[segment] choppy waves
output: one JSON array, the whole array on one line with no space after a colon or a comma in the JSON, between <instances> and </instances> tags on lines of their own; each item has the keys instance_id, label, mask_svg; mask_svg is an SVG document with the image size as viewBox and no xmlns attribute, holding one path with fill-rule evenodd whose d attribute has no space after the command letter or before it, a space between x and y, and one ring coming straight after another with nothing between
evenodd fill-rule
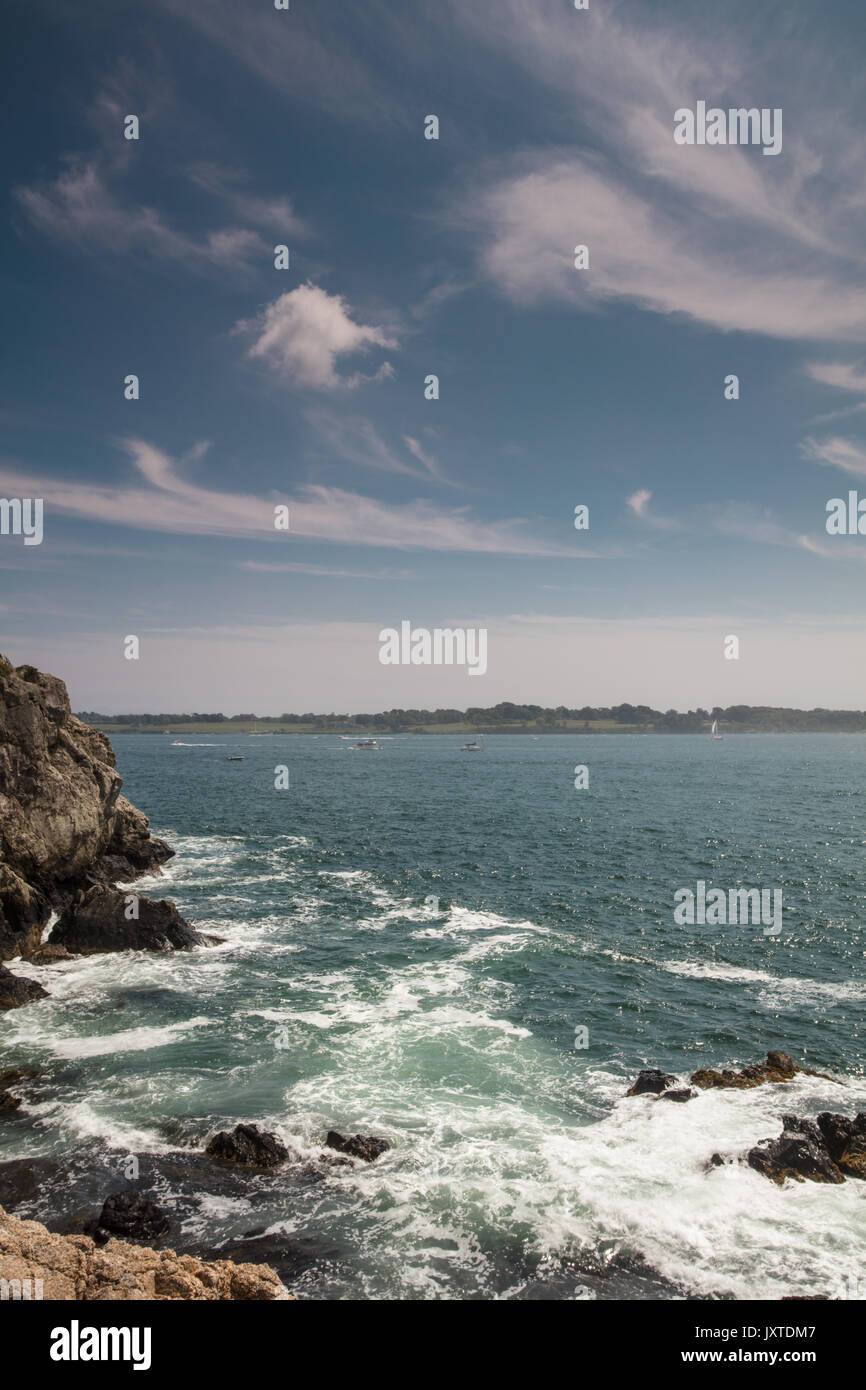
<instances>
[{"instance_id":1,"label":"choppy waves","mask_svg":"<svg viewBox=\"0 0 866 1390\"><path fill-rule=\"evenodd\" d=\"M776 1036L774 1019L779 1006L830 1008L864 999L866 987L665 952L651 936L613 943L579 923L458 902L433 880L406 887L371 867L340 863L314 836L211 834L178 836L168 832L179 853L162 875L140 883L141 890L171 895L200 928L226 937L224 945L186 955L93 957L61 963L51 970L51 998L3 1019L4 1038L14 1059L44 1067L43 1090L19 1111L2 1156L61 1155L79 1140L133 1153L170 1154L178 1132L194 1148L217 1126L248 1118L277 1131L303 1161L315 1162L327 1127L386 1135L394 1147L373 1165L334 1170L314 1185L286 1182L267 1196L266 1229L321 1242L333 1253L302 1275L299 1291L314 1297L478 1298L678 1296L762 1298L830 1291L843 1272L858 1270L866 1231L866 1184L774 1186L741 1164L705 1171L712 1151L737 1152L778 1131L781 1112L866 1108L866 1089L859 1073L740 1092L706 1092L682 1107L623 1095L638 1065L654 1057L685 1076L696 1062L685 1051L672 1064L663 1008L645 1025L641 1002L679 982L711 988L759 1013L769 1047L797 1041ZM202 1193L186 1225L214 1241L240 1236L251 1222L246 1197ZM573 1030L602 1000L627 1042L601 1063L573 1046ZM724 1063L738 1048L733 1041L712 1059ZM707 1061L706 1042L697 1037L693 1054Z\"/></svg>"}]
</instances>

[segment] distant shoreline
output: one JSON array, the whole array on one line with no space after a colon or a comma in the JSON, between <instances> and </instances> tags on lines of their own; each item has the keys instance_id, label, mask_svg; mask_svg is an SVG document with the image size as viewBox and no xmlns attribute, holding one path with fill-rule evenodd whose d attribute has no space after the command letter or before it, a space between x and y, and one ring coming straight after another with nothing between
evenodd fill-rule
<instances>
[{"instance_id":1,"label":"distant shoreline","mask_svg":"<svg viewBox=\"0 0 866 1390\"><path fill-rule=\"evenodd\" d=\"M77 719L106 733L213 734L328 734L360 738L381 735L430 734L453 736L511 734L660 734L685 733L708 737L715 733L723 737L752 733L866 733L866 711L818 708L809 709L747 705L660 711L645 705L624 703L611 707L549 707L505 701L489 707L450 708L399 708L354 714L312 712L259 716L253 713L231 715L215 712L166 713L122 712L115 714L93 711L76 712Z\"/></svg>"},{"instance_id":2,"label":"distant shoreline","mask_svg":"<svg viewBox=\"0 0 866 1390\"><path fill-rule=\"evenodd\" d=\"M568 734L579 737L620 735L649 736L687 735L709 738L709 729L656 728L649 726L615 724L607 727L576 725L559 726L462 724L445 726L416 726L384 725L288 726L261 721L254 725L240 724L178 723L174 726L143 724L101 722L90 725L112 736L126 734L220 736L232 737L286 735L314 737L328 736L337 737L415 736L464 737L469 735L487 737L518 735L537 737ZM818 725L813 727L783 727L737 726L724 728L722 738L739 737L757 734L866 734L866 719L862 728L831 727Z\"/></svg>"}]
</instances>

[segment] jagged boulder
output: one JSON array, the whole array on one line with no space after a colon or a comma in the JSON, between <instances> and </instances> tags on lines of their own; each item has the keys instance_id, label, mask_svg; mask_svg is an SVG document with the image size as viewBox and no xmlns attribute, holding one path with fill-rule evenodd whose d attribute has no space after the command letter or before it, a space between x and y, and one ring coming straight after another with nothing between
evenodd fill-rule
<instances>
[{"instance_id":1,"label":"jagged boulder","mask_svg":"<svg viewBox=\"0 0 866 1390\"><path fill-rule=\"evenodd\" d=\"M149 1243L165 1235L171 1226L165 1213L154 1200L135 1190L128 1190L110 1195L105 1201L94 1231L94 1239L97 1244L103 1244L112 1236L125 1240Z\"/></svg>"},{"instance_id":2,"label":"jagged boulder","mask_svg":"<svg viewBox=\"0 0 866 1390\"><path fill-rule=\"evenodd\" d=\"M48 997L48 992L39 983L28 978L18 976L9 971L4 965L0 964L0 1011L6 1011L23 1006L39 998Z\"/></svg>"},{"instance_id":3,"label":"jagged boulder","mask_svg":"<svg viewBox=\"0 0 866 1390\"><path fill-rule=\"evenodd\" d=\"M62 960L68 960L72 958L71 954L65 947L52 942L39 946L27 955L27 959L31 964L44 965L50 965Z\"/></svg>"},{"instance_id":4,"label":"jagged boulder","mask_svg":"<svg viewBox=\"0 0 866 1390\"><path fill-rule=\"evenodd\" d=\"M220 1131L208 1144L205 1151L210 1157L244 1166L267 1168L278 1166L289 1159L289 1152L275 1134L262 1131L254 1124L239 1124L232 1132Z\"/></svg>"},{"instance_id":5,"label":"jagged boulder","mask_svg":"<svg viewBox=\"0 0 866 1390\"><path fill-rule=\"evenodd\" d=\"M850 1177L866 1179L866 1112L859 1112L853 1120L837 1113L821 1112L816 1119L816 1124L822 1136L826 1149L843 1174Z\"/></svg>"},{"instance_id":6,"label":"jagged boulder","mask_svg":"<svg viewBox=\"0 0 866 1390\"><path fill-rule=\"evenodd\" d=\"M748 1165L780 1185L789 1177L801 1182L807 1179L816 1182L837 1184L845 1181L844 1175L827 1150L822 1133L814 1121L793 1116L783 1116L783 1132L778 1138L763 1140L747 1153Z\"/></svg>"},{"instance_id":7,"label":"jagged boulder","mask_svg":"<svg viewBox=\"0 0 866 1390\"><path fill-rule=\"evenodd\" d=\"M43 924L50 916L50 903L47 893L32 887L3 860L2 824L0 824L0 960L9 959L18 955L28 956L40 946ZM0 792L0 811L2 811L3 799Z\"/></svg>"},{"instance_id":8,"label":"jagged boulder","mask_svg":"<svg viewBox=\"0 0 866 1390\"><path fill-rule=\"evenodd\" d=\"M760 1064L748 1065L738 1072L730 1070L698 1069L690 1078L690 1083L703 1089L718 1088L747 1089L770 1082L787 1082L800 1073L815 1076L796 1065L788 1054L778 1051L772 1051L767 1054L766 1062Z\"/></svg>"},{"instance_id":9,"label":"jagged boulder","mask_svg":"<svg viewBox=\"0 0 866 1390\"><path fill-rule=\"evenodd\" d=\"M153 901L143 896L124 893L117 889L95 885L81 895L65 910L51 932L51 944L64 947L72 953L87 954L128 950L168 951L185 950L215 940L196 932L168 900Z\"/></svg>"},{"instance_id":10,"label":"jagged boulder","mask_svg":"<svg viewBox=\"0 0 866 1390\"><path fill-rule=\"evenodd\" d=\"M72 716L65 683L30 666L14 667L0 656L0 961L29 954L39 948L42 930L52 910L63 911L81 888L95 881L107 884L131 880L142 873L154 871L174 853L169 846L149 833L147 818L121 795L122 780L116 771L113 751L106 736Z\"/></svg>"},{"instance_id":11,"label":"jagged boulder","mask_svg":"<svg viewBox=\"0 0 866 1390\"><path fill-rule=\"evenodd\" d=\"M335 1131L329 1131L326 1140L326 1145L344 1155L370 1163L392 1147L389 1141L383 1138L357 1134L353 1136L344 1136Z\"/></svg>"},{"instance_id":12,"label":"jagged boulder","mask_svg":"<svg viewBox=\"0 0 866 1390\"><path fill-rule=\"evenodd\" d=\"M627 1096L636 1096L649 1093L659 1095L677 1084L678 1078L672 1074L667 1074L655 1068L641 1070L636 1080L626 1093Z\"/></svg>"}]
</instances>

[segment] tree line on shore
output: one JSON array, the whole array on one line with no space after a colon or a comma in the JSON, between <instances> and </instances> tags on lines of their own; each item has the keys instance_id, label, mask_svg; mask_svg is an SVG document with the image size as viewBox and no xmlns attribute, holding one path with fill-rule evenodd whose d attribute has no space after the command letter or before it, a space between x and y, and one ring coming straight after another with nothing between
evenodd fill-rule
<instances>
[{"instance_id":1,"label":"tree line on shore","mask_svg":"<svg viewBox=\"0 0 866 1390\"><path fill-rule=\"evenodd\" d=\"M250 712L228 716L222 713L104 714L92 711L79 712L78 717L87 723L103 726L173 727L188 724L225 724L228 732L232 725L252 723L333 730L410 731L439 726L466 726L489 731L529 728L550 731L605 727L653 732L692 733L705 732L713 719L729 732L866 732L866 712L817 708L808 710L779 707L739 705L706 709L657 711L645 705L622 704L612 707L544 707L539 705L502 702L490 708L471 707L464 711L455 709L397 709L367 714L284 713L278 716L258 716Z\"/></svg>"}]
</instances>

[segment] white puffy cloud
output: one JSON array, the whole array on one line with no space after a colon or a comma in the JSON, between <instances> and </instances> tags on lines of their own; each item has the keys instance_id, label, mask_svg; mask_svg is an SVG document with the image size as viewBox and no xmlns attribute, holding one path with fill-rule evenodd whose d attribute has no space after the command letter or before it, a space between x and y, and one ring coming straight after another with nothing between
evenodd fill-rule
<instances>
[{"instance_id":1,"label":"white puffy cloud","mask_svg":"<svg viewBox=\"0 0 866 1390\"><path fill-rule=\"evenodd\" d=\"M638 489L626 499L626 503L629 508L636 516L641 517L645 516L646 508L652 496L652 492L647 489Z\"/></svg>"},{"instance_id":2,"label":"white puffy cloud","mask_svg":"<svg viewBox=\"0 0 866 1390\"><path fill-rule=\"evenodd\" d=\"M357 373L342 378L336 369L340 359L375 347L396 348L396 340L379 327L354 322L343 296L330 294L319 286L308 282L283 294L273 301L256 320L238 323L237 330L255 332L256 338L249 350L250 357L264 360L271 367L297 385L323 390L357 386L364 380L383 379L394 372L387 361L382 363L372 378Z\"/></svg>"}]
</instances>

